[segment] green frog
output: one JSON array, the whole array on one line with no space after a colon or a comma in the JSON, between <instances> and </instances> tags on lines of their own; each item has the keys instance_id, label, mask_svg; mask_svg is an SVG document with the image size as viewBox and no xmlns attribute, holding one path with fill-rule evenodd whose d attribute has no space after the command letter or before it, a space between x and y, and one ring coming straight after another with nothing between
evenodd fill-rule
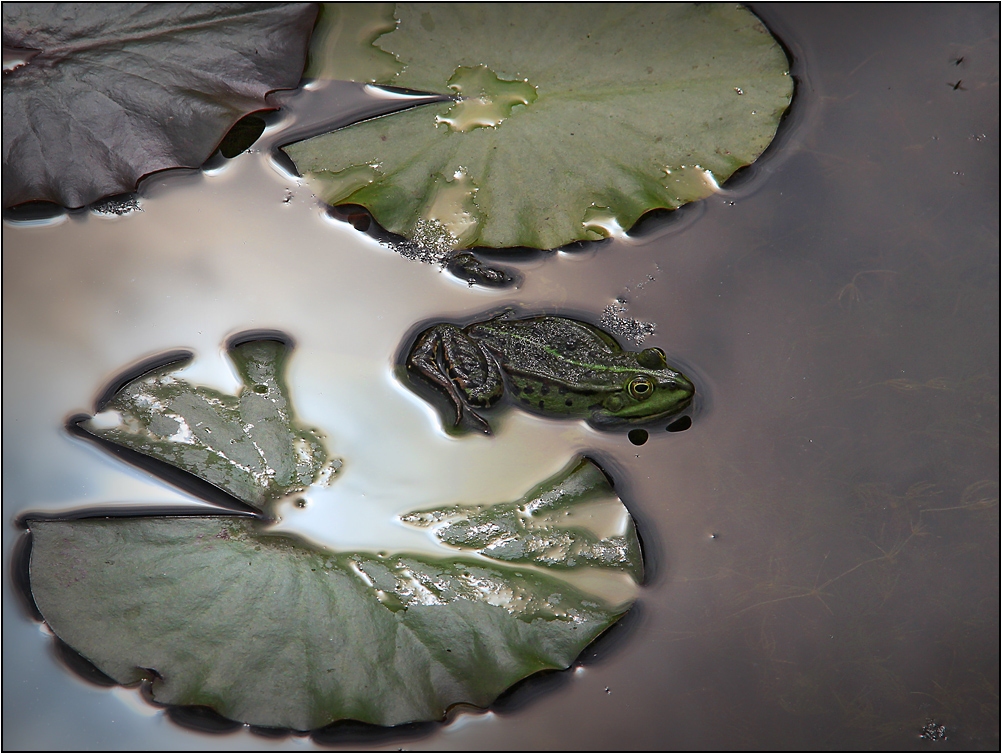
<instances>
[{"instance_id":1,"label":"green frog","mask_svg":"<svg viewBox=\"0 0 1003 755\"><path fill-rule=\"evenodd\" d=\"M560 316L515 317L509 310L495 317L462 327L442 322L420 332L405 359L406 372L431 389L432 395L447 398L451 406L451 420L443 416L449 431L477 430L491 435L491 426L476 410L491 408L505 395L531 412L552 416L584 418L594 429L617 430L658 421L684 410L692 400L695 387L685 375L667 365L665 353L659 348L646 348L639 352L624 351L615 338L591 324Z\"/></svg>"}]
</instances>

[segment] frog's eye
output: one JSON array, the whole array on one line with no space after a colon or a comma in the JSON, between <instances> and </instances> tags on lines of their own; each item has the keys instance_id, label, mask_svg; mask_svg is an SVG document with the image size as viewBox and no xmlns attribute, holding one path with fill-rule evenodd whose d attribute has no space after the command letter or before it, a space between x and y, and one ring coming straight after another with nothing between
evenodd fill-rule
<instances>
[{"instance_id":1,"label":"frog's eye","mask_svg":"<svg viewBox=\"0 0 1003 755\"><path fill-rule=\"evenodd\" d=\"M627 385L627 392L634 398L638 400L644 400L648 398L652 395L655 386L651 380L644 376L636 376Z\"/></svg>"},{"instance_id":2,"label":"frog's eye","mask_svg":"<svg viewBox=\"0 0 1003 755\"><path fill-rule=\"evenodd\" d=\"M666 357L664 351L659 348L655 347L653 348L647 348L643 350L638 354L637 359L638 363L643 367L650 369L663 369L667 367Z\"/></svg>"}]
</instances>

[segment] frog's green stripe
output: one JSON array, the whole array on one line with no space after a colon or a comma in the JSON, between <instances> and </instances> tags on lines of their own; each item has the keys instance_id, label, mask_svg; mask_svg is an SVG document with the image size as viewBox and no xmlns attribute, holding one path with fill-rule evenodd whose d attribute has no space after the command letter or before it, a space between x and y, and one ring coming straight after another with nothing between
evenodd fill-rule
<instances>
[{"instance_id":1,"label":"frog's green stripe","mask_svg":"<svg viewBox=\"0 0 1003 755\"><path fill-rule=\"evenodd\" d=\"M581 362L575 360L567 357L552 347L545 345L541 345L537 342L530 339L514 333L510 333L509 336L516 340L520 340L531 344L535 347L552 355L570 364L581 367L597 371L616 372L639 372L643 374L657 374L660 370L652 370L644 368L639 365L636 367L621 367L613 365L599 365ZM509 364L508 369L517 372L521 371L516 367L513 367ZM622 352L625 353L634 353L632 352Z\"/></svg>"}]
</instances>

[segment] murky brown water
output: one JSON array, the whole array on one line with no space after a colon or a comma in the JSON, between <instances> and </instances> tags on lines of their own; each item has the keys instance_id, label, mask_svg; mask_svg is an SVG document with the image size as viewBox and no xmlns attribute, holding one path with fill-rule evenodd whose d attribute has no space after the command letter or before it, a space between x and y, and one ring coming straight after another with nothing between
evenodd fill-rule
<instances>
[{"instance_id":1,"label":"murky brown water","mask_svg":"<svg viewBox=\"0 0 1003 755\"><path fill-rule=\"evenodd\" d=\"M235 384L220 350L226 335L244 328L281 328L298 339L290 379L300 417L329 431L331 452L347 460L330 500L288 513L283 525L337 547L415 547L389 519L393 513L452 500L499 502L516 497L585 449L603 462L640 526L650 575L636 607L568 671L531 679L488 711L454 711L447 723L383 733L340 730L327 745L436 749L999 749L999 11L995 5L764 6L755 8L791 49L799 82L797 105L777 144L752 170L716 195L637 236L518 263L526 283L514 293L469 288L432 266L411 262L321 212L308 189L276 171L266 153L244 154L213 175L165 173L143 183L141 212L114 219L85 213L43 226L4 225L4 564L10 563L16 513L115 503L191 503L190 499L61 431L66 416L87 409L108 377L144 355L184 346L199 354L186 378L226 389ZM402 338L419 320L462 317L505 305L598 318L620 296L628 316L658 325L645 345L660 345L694 374L704 396L691 430L656 434L643 446L570 423L509 412L495 438L449 439L431 409L395 381L389 368ZM4 588L4 742L11 749L310 749L309 738L264 739L244 730L216 737L181 728L131 690L98 688L69 675L12 594L9 577ZM931 720L948 736L934 743L919 736Z\"/></svg>"}]
</instances>

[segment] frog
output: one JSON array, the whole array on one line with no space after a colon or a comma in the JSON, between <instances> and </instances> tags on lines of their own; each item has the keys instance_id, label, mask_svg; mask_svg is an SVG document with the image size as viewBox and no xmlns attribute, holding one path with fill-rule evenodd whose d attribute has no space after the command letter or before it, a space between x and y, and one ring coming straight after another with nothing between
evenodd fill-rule
<instances>
[{"instance_id":1,"label":"frog","mask_svg":"<svg viewBox=\"0 0 1003 755\"><path fill-rule=\"evenodd\" d=\"M516 316L509 309L495 316L463 326L441 321L418 333L404 360L405 372L445 409L442 418L446 431L454 435L474 430L491 436L493 428L480 412L494 407L504 397L532 413L552 417L584 419L592 428L605 431L628 430L639 425L649 425L684 411L691 403L696 392L692 381L680 371L668 365L665 352L655 346L636 352L625 350L612 335L587 322L559 315Z\"/></svg>"}]
</instances>

